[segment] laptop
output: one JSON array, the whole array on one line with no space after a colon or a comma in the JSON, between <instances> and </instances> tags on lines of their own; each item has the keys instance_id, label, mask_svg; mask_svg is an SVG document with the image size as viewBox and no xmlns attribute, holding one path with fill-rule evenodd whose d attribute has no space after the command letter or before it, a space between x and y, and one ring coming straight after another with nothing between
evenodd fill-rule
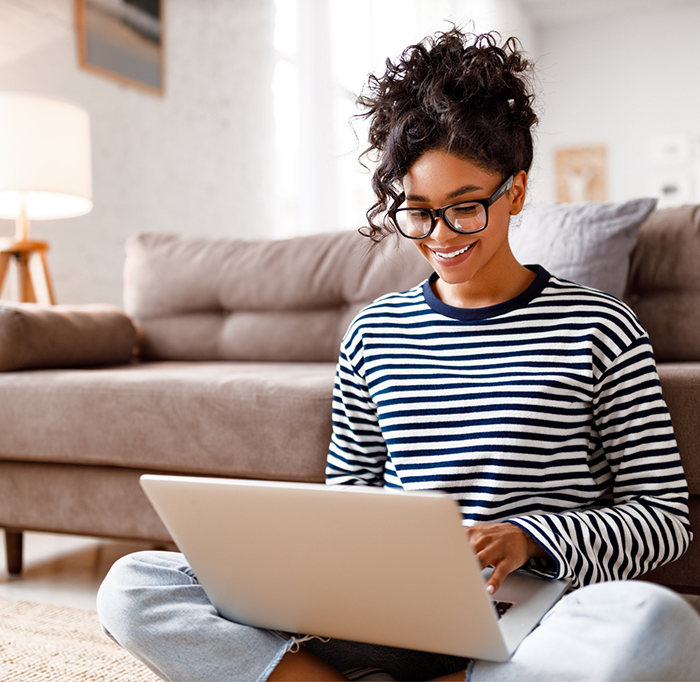
<instances>
[{"instance_id":1,"label":"laptop","mask_svg":"<svg viewBox=\"0 0 700 682\"><path fill-rule=\"evenodd\" d=\"M449 495L433 492L411 492L364 486L349 486L173 476L145 475L140 478L143 489L217 610L224 618L257 627L493 661L505 661L568 587L568 582L544 580L520 571L510 575L492 598L484 589L490 568L482 572L466 534L458 504Z\"/></svg>"}]
</instances>

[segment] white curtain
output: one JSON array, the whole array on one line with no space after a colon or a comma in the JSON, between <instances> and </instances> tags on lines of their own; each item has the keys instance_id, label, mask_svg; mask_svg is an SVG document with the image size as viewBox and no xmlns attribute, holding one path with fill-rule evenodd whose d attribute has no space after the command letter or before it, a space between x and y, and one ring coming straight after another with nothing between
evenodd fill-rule
<instances>
[{"instance_id":1,"label":"white curtain","mask_svg":"<svg viewBox=\"0 0 700 682\"><path fill-rule=\"evenodd\" d=\"M533 27L517 0L277 0L276 36L277 64L273 86L275 101L276 137L276 220L272 231L277 238L345 229L356 229L365 224L364 214L373 201L370 183L370 171L359 165L358 156L366 146L366 123L353 118L358 112L355 101L370 73L383 73L385 58L398 56L404 48L437 31L449 29L451 23L479 32L495 29L506 35L517 35L531 52L535 38Z\"/></svg>"}]
</instances>

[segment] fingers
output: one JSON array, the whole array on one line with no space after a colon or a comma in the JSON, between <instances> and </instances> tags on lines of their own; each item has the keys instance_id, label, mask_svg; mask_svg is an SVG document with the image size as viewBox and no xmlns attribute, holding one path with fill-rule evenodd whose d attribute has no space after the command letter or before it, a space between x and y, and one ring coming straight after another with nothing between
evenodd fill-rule
<instances>
[{"instance_id":1,"label":"fingers","mask_svg":"<svg viewBox=\"0 0 700 682\"><path fill-rule=\"evenodd\" d=\"M482 569L492 565L494 561L498 561L500 557L495 554L495 544L491 535L484 531L487 526L474 526L466 529L474 551L480 563Z\"/></svg>"},{"instance_id":2,"label":"fingers","mask_svg":"<svg viewBox=\"0 0 700 682\"><path fill-rule=\"evenodd\" d=\"M530 551L528 543L528 538L522 530L511 524L486 524L467 528L467 532L482 569L491 566L495 569L487 583L486 590L493 595L501 585L509 573L519 568L530 558Z\"/></svg>"},{"instance_id":3,"label":"fingers","mask_svg":"<svg viewBox=\"0 0 700 682\"><path fill-rule=\"evenodd\" d=\"M495 564L493 572L486 585L486 591L492 595L498 590L509 573L510 573L520 567L519 566L515 566L510 562L505 560Z\"/></svg>"},{"instance_id":4,"label":"fingers","mask_svg":"<svg viewBox=\"0 0 700 682\"><path fill-rule=\"evenodd\" d=\"M480 562L482 569L490 565L494 569L487 583L486 587L488 594L494 594L501 585L509 573L519 568L522 564L519 557L517 558L512 554L507 552L505 547L492 545L488 544L482 551L477 552L477 556Z\"/></svg>"}]
</instances>

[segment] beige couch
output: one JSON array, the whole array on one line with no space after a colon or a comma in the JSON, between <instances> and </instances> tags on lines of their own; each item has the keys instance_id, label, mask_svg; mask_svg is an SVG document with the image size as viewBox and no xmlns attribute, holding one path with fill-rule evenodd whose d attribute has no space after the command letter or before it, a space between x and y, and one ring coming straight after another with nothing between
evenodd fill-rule
<instances>
[{"instance_id":1,"label":"beige couch","mask_svg":"<svg viewBox=\"0 0 700 682\"><path fill-rule=\"evenodd\" d=\"M63 355L52 321L32 317L37 311L19 311L33 320L35 336L57 339L50 350L53 360L42 362L38 355L14 361L14 371L0 372L0 527L6 528L8 559L13 572L21 569L21 531L34 530L165 542L170 538L139 489L138 478L144 472L157 472L322 482L331 426L331 397L337 348L348 323L361 307L383 293L412 287L429 273L426 264L411 245L390 240L368 254L367 241L352 231L268 243L149 234L129 239L125 269L125 309L140 331L140 359L100 366L76 367L76 339L86 339L85 324L65 330ZM649 329L657 355L664 393L670 408L691 489L693 520L700 520L700 353L700 207L655 212L642 228L632 257L626 297ZM653 578L689 592L700 591L700 551L696 541L683 559L654 573ZM134 341L121 327L130 320L122 314L118 336L123 348ZM99 361L101 344L86 341L92 362Z\"/></svg>"}]
</instances>

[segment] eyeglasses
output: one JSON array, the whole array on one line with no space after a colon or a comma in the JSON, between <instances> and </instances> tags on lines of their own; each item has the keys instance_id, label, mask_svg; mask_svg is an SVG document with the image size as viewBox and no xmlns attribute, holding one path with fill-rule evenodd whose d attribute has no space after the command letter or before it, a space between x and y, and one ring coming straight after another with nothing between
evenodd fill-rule
<instances>
[{"instance_id":1,"label":"eyeglasses","mask_svg":"<svg viewBox=\"0 0 700 682\"><path fill-rule=\"evenodd\" d=\"M489 198L459 202L436 209L404 207L390 210L388 215L402 235L410 239L422 239L428 237L434 230L438 219L442 218L449 229L460 234L472 234L484 230L488 224L488 210L490 206L508 191L512 187L514 180L514 175L510 175L505 181Z\"/></svg>"}]
</instances>

